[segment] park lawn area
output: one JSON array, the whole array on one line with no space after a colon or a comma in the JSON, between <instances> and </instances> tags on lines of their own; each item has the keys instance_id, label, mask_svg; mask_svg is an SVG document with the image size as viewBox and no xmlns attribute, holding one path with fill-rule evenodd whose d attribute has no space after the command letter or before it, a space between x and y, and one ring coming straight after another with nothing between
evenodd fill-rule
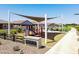
<instances>
[{"instance_id":1,"label":"park lawn area","mask_svg":"<svg viewBox=\"0 0 79 59\"><path fill-rule=\"evenodd\" d=\"M56 41L60 41L58 40L62 39L62 36L63 38L65 34L59 34L55 36L54 39Z\"/></svg>"},{"instance_id":2,"label":"park lawn area","mask_svg":"<svg viewBox=\"0 0 79 59\"><path fill-rule=\"evenodd\" d=\"M64 37L65 34L59 34L55 36L54 39L56 41L50 40L52 39L47 39L47 44L45 45L44 38L42 40L42 45L43 45L47 47L50 48L54 45L60 40Z\"/></svg>"}]
</instances>

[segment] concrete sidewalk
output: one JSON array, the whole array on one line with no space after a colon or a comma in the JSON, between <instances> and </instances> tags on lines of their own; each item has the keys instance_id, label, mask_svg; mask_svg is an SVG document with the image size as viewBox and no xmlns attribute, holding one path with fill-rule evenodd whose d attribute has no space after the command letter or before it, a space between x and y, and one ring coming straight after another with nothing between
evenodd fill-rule
<instances>
[{"instance_id":1,"label":"concrete sidewalk","mask_svg":"<svg viewBox=\"0 0 79 59\"><path fill-rule=\"evenodd\" d=\"M78 54L79 42L77 41L78 37L77 32L75 28L72 28L71 31L68 32L58 43L53 46L50 50L45 53L47 54Z\"/></svg>"}]
</instances>

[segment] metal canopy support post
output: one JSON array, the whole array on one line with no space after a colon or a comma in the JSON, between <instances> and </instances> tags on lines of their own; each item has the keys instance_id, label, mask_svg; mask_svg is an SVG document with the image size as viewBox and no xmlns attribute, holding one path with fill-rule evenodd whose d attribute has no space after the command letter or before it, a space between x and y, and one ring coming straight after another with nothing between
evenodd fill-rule
<instances>
[{"instance_id":1,"label":"metal canopy support post","mask_svg":"<svg viewBox=\"0 0 79 59\"><path fill-rule=\"evenodd\" d=\"M38 22L38 36L40 31L39 29L39 25L40 26Z\"/></svg>"},{"instance_id":2,"label":"metal canopy support post","mask_svg":"<svg viewBox=\"0 0 79 59\"><path fill-rule=\"evenodd\" d=\"M8 11L8 35L10 35L10 11Z\"/></svg>"},{"instance_id":3,"label":"metal canopy support post","mask_svg":"<svg viewBox=\"0 0 79 59\"><path fill-rule=\"evenodd\" d=\"M47 14L45 14L45 44L47 44Z\"/></svg>"}]
</instances>

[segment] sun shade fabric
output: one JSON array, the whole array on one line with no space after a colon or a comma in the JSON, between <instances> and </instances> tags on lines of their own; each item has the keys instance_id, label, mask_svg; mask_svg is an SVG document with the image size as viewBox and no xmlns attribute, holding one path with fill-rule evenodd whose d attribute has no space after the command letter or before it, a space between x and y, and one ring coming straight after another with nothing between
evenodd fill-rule
<instances>
[{"instance_id":1,"label":"sun shade fabric","mask_svg":"<svg viewBox=\"0 0 79 59\"><path fill-rule=\"evenodd\" d=\"M45 17L41 17L29 16L19 14L13 13L16 15L21 16L27 18L34 20L38 22L44 21L45 19ZM53 19L58 17L52 17L50 18L46 18L49 19Z\"/></svg>"},{"instance_id":2,"label":"sun shade fabric","mask_svg":"<svg viewBox=\"0 0 79 59\"><path fill-rule=\"evenodd\" d=\"M75 13L74 15L79 15L79 13Z\"/></svg>"}]
</instances>

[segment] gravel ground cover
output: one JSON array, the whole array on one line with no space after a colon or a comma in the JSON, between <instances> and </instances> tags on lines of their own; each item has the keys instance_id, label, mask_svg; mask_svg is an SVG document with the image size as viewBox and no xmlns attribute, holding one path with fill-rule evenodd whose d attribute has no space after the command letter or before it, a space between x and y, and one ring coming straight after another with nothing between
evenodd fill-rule
<instances>
[{"instance_id":1,"label":"gravel ground cover","mask_svg":"<svg viewBox=\"0 0 79 59\"><path fill-rule=\"evenodd\" d=\"M40 48L39 49L37 47L27 44L26 45L22 43L19 42L14 42L10 40L5 40L0 38L1 45L0 45L0 54L43 54L46 53L56 42L53 41L51 40L48 40L48 44L45 46L45 44L44 44L44 39L42 38L42 45L44 46L42 48ZM13 50L13 47L18 46L20 50L19 51L15 51ZM45 47L44 47L45 46Z\"/></svg>"}]
</instances>

